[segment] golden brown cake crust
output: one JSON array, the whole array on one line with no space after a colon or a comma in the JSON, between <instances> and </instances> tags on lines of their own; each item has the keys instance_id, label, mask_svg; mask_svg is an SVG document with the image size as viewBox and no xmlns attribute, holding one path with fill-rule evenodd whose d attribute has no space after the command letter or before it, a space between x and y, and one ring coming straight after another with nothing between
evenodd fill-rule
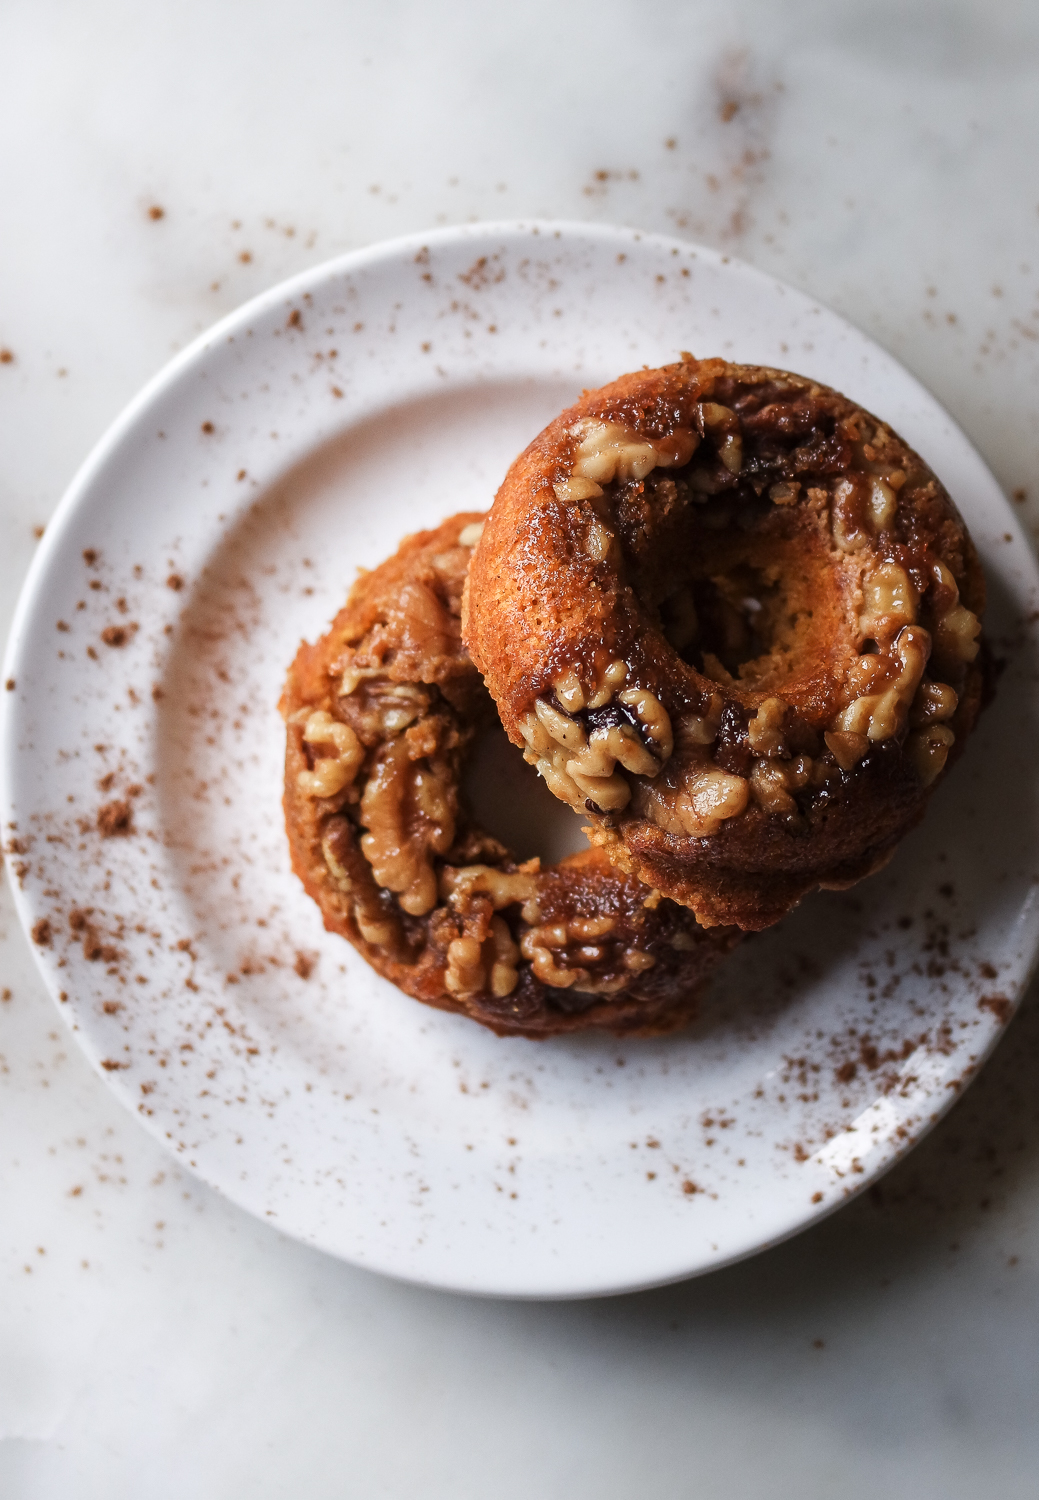
<instances>
[{"instance_id":1,"label":"golden brown cake crust","mask_svg":"<svg viewBox=\"0 0 1039 1500\"><path fill-rule=\"evenodd\" d=\"M460 596L482 514L463 514L405 540L394 557L360 578L326 635L314 645L301 644L280 704L288 726L284 806L294 870L320 908L327 928L347 938L377 971L419 1001L469 1016L499 1033L539 1037L600 1026L617 1033L651 1034L671 1030L692 1018L703 983L739 936L734 930L704 932L686 909L656 894L593 848L542 871L537 859L519 865L504 846L471 822L458 791L464 761L478 729L494 720L494 707L460 639Z\"/></svg>"},{"instance_id":2,"label":"golden brown cake crust","mask_svg":"<svg viewBox=\"0 0 1039 1500\"><path fill-rule=\"evenodd\" d=\"M631 374L584 397L545 429L515 461L496 498L472 563L463 611L463 634L509 733L562 799L589 812L592 838L617 864L692 909L702 922L768 927L814 887L849 884L883 864L924 809L930 791L974 725L983 687L977 640L985 586L975 549L951 499L930 469L890 428L835 391L788 372L685 357L680 364Z\"/></svg>"}]
</instances>

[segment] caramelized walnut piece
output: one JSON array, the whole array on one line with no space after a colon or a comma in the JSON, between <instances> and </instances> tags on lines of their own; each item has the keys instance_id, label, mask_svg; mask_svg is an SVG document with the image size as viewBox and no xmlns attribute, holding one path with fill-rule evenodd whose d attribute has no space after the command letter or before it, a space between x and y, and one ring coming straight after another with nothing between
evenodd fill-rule
<instances>
[{"instance_id":1,"label":"caramelized walnut piece","mask_svg":"<svg viewBox=\"0 0 1039 1500\"><path fill-rule=\"evenodd\" d=\"M979 649L980 621L975 613L960 603L959 588L949 568L939 560L932 564L932 574L944 606L936 618L934 634L936 656L958 663L971 663L976 659Z\"/></svg>"},{"instance_id":2,"label":"caramelized walnut piece","mask_svg":"<svg viewBox=\"0 0 1039 1500\"><path fill-rule=\"evenodd\" d=\"M408 744L401 738L390 742L377 756L360 800L360 822L367 829L359 844L373 871L377 884L398 894L402 909L416 917L429 912L437 902L437 881L431 856L446 853L454 840L455 828L451 790L447 781L430 768L412 763Z\"/></svg>"},{"instance_id":3,"label":"caramelized walnut piece","mask_svg":"<svg viewBox=\"0 0 1039 1500\"><path fill-rule=\"evenodd\" d=\"M909 708L920 684L931 651L931 636L919 626L907 626L900 631L893 644L885 670L898 673L881 691L863 693L841 711L832 725L835 730L865 735L871 741L885 740L894 736L905 727Z\"/></svg>"},{"instance_id":4,"label":"caramelized walnut piece","mask_svg":"<svg viewBox=\"0 0 1039 1500\"><path fill-rule=\"evenodd\" d=\"M316 710L307 716L302 735L303 742L315 751L326 750L332 753L316 756L313 770L301 770L297 776L297 784L301 792L308 797L321 798L333 797L352 783L364 758L364 750L353 730L346 724L333 719L326 710Z\"/></svg>"},{"instance_id":5,"label":"caramelized walnut piece","mask_svg":"<svg viewBox=\"0 0 1039 1500\"><path fill-rule=\"evenodd\" d=\"M586 688L574 668L565 672L553 683L553 696L564 705L564 712L540 697L519 725L527 748L525 754L558 797L576 808L605 812L621 810L630 802L631 787L616 767L636 776L653 778L673 752L674 742L670 718L657 696L644 687L619 689L629 674L626 662L612 662L597 681ZM620 722L588 730L586 712L600 710L615 701L630 716Z\"/></svg>"}]
</instances>

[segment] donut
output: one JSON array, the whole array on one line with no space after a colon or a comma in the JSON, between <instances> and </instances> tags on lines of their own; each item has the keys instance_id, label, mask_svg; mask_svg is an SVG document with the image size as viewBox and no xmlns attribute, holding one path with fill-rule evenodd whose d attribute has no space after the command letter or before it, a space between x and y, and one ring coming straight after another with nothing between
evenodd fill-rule
<instances>
[{"instance_id":1,"label":"donut","mask_svg":"<svg viewBox=\"0 0 1039 1500\"><path fill-rule=\"evenodd\" d=\"M497 1033L541 1037L599 1026L620 1034L666 1032L692 1019L703 984L740 935L734 930L703 931L689 911L651 890L592 847L543 869L538 859L519 861L468 815L459 784L477 733L497 721L492 701L460 638L460 595L484 515L468 512L406 539L394 556L360 578L328 631L315 645L301 644L279 703L287 725L284 809L293 868L320 909L326 928L345 937L380 974L425 1004L469 1016Z\"/></svg>"},{"instance_id":2,"label":"donut","mask_svg":"<svg viewBox=\"0 0 1039 1500\"><path fill-rule=\"evenodd\" d=\"M548 426L513 463L495 499L471 564L463 610L463 635L510 735L559 798L589 815L589 840L622 869L690 909L701 922L758 930L775 923L814 887L846 887L886 863L958 753L979 711L985 672L978 639L985 592L980 562L962 519L938 478L891 428L836 391L790 372L683 355L681 363L630 374L583 397Z\"/></svg>"}]
</instances>

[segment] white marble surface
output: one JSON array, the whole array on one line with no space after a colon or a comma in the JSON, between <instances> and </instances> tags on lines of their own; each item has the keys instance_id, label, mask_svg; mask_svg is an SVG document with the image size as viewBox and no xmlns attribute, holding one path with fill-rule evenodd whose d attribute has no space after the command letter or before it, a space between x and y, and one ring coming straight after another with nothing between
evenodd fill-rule
<instances>
[{"instance_id":1,"label":"white marble surface","mask_svg":"<svg viewBox=\"0 0 1039 1500\"><path fill-rule=\"evenodd\" d=\"M1039 519L1039 173L1039 10L1018 4L680 0L531 3L496 10L480 4L239 3L134 6L127 0L37 1L0 14L0 346L14 356L0 365L0 604L6 622L41 526L91 444L145 379L198 330L257 290L332 253L431 224L528 214L614 220L696 237L745 257L831 303L896 353L958 417L1035 530ZM720 1497L1033 1497L1039 1448L1039 1119L1035 1088L1039 1008L1029 999L990 1066L935 1134L867 1198L796 1241L727 1272L665 1291L601 1303L538 1305L473 1301L388 1283L290 1243L186 1178L115 1103L81 1058L43 992L5 890L0 901L0 1279L0 1492L6 1497L398 1497Z\"/></svg>"}]
</instances>

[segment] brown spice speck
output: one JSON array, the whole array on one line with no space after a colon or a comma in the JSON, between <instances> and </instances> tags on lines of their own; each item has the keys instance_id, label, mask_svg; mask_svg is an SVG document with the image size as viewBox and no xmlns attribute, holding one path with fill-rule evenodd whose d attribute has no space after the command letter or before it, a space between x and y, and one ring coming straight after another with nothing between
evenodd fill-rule
<instances>
[{"instance_id":1,"label":"brown spice speck","mask_svg":"<svg viewBox=\"0 0 1039 1500\"><path fill-rule=\"evenodd\" d=\"M184 581L182 577L175 573L171 573L166 581L166 586L174 591L180 591L184 585Z\"/></svg>"},{"instance_id":2,"label":"brown spice speck","mask_svg":"<svg viewBox=\"0 0 1039 1500\"><path fill-rule=\"evenodd\" d=\"M981 998L978 1003L979 1009L987 1010L991 1012L1001 1024L1006 1025L1009 1021L1013 1012L1012 1002L1006 997L1001 995L994 995Z\"/></svg>"},{"instance_id":3,"label":"brown spice speck","mask_svg":"<svg viewBox=\"0 0 1039 1500\"><path fill-rule=\"evenodd\" d=\"M165 217L165 212L164 208L157 204L152 204L147 211L148 218L153 221L159 221Z\"/></svg>"},{"instance_id":4,"label":"brown spice speck","mask_svg":"<svg viewBox=\"0 0 1039 1500\"><path fill-rule=\"evenodd\" d=\"M823 1201L823 1193L820 1191L816 1191L811 1197L811 1201L814 1205Z\"/></svg>"},{"instance_id":5,"label":"brown spice speck","mask_svg":"<svg viewBox=\"0 0 1039 1500\"><path fill-rule=\"evenodd\" d=\"M295 972L301 978L305 980L309 978L314 969L316 960L301 951L296 954L294 965Z\"/></svg>"},{"instance_id":6,"label":"brown spice speck","mask_svg":"<svg viewBox=\"0 0 1039 1500\"><path fill-rule=\"evenodd\" d=\"M214 424L210 421L206 420L201 425L201 431L206 434L212 434L215 430Z\"/></svg>"},{"instance_id":7,"label":"brown spice speck","mask_svg":"<svg viewBox=\"0 0 1039 1500\"><path fill-rule=\"evenodd\" d=\"M683 1194L688 1195L692 1195L702 1190L691 1180L687 1179L682 1182L681 1186Z\"/></svg>"},{"instance_id":8,"label":"brown spice speck","mask_svg":"<svg viewBox=\"0 0 1039 1500\"><path fill-rule=\"evenodd\" d=\"M718 112L720 118L723 123L727 123L731 121L738 112L740 108L739 102L733 99L727 99L721 105Z\"/></svg>"},{"instance_id":9,"label":"brown spice speck","mask_svg":"<svg viewBox=\"0 0 1039 1500\"><path fill-rule=\"evenodd\" d=\"M290 314L286 323L286 328L291 328L302 329L302 321L299 309L294 309Z\"/></svg>"},{"instance_id":10,"label":"brown spice speck","mask_svg":"<svg viewBox=\"0 0 1039 1500\"><path fill-rule=\"evenodd\" d=\"M94 928L88 924L81 948L84 956L90 963L99 961L113 965L117 964L120 957L119 950L113 945L103 943L100 937ZM108 971L115 972L115 968Z\"/></svg>"},{"instance_id":11,"label":"brown spice speck","mask_svg":"<svg viewBox=\"0 0 1039 1500\"><path fill-rule=\"evenodd\" d=\"M121 647L128 643L138 629L136 622L130 622L125 625L111 625L102 630L100 637L103 643L111 647Z\"/></svg>"},{"instance_id":12,"label":"brown spice speck","mask_svg":"<svg viewBox=\"0 0 1039 1500\"><path fill-rule=\"evenodd\" d=\"M16 682L14 678L7 678L5 685L6 691L14 691L16 686Z\"/></svg>"},{"instance_id":13,"label":"brown spice speck","mask_svg":"<svg viewBox=\"0 0 1039 1500\"><path fill-rule=\"evenodd\" d=\"M43 947L50 946L52 939L52 928L49 919L44 917L37 920L31 931L32 940L39 946Z\"/></svg>"},{"instance_id":14,"label":"brown spice speck","mask_svg":"<svg viewBox=\"0 0 1039 1500\"><path fill-rule=\"evenodd\" d=\"M6 347L0 348L0 364L8 364L13 363L15 357L12 351Z\"/></svg>"},{"instance_id":15,"label":"brown spice speck","mask_svg":"<svg viewBox=\"0 0 1039 1500\"><path fill-rule=\"evenodd\" d=\"M115 800L102 806L97 813L97 828L103 837L125 836L132 832L132 811L129 801Z\"/></svg>"},{"instance_id":16,"label":"brown spice speck","mask_svg":"<svg viewBox=\"0 0 1039 1500\"><path fill-rule=\"evenodd\" d=\"M128 1068L128 1063L110 1059L103 1059L100 1065L105 1071L110 1072Z\"/></svg>"}]
</instances>

